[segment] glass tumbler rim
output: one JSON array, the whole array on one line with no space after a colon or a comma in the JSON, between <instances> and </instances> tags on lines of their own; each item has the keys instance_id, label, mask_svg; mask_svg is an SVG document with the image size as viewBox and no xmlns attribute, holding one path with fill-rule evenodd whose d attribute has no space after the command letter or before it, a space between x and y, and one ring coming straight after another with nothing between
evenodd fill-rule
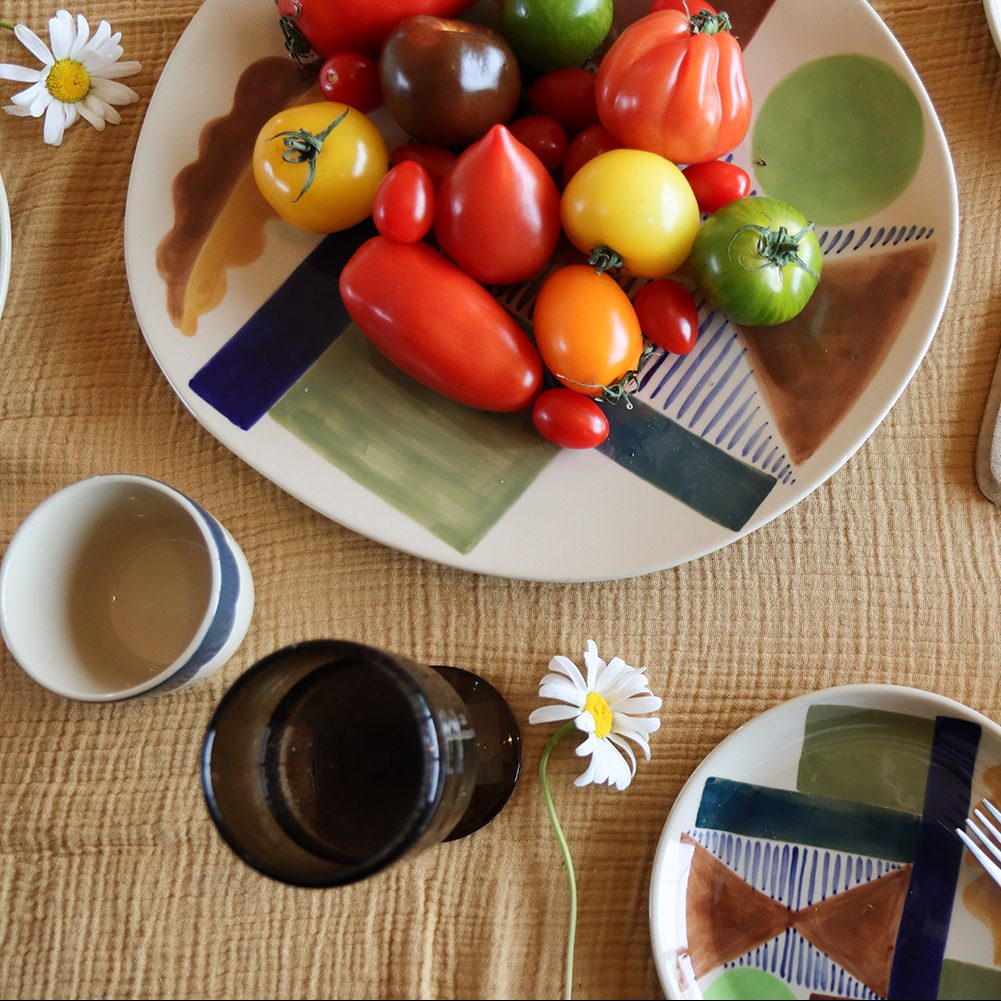
<instances>
[{"instance_id":1,"label":"glass tumbler rim","mask_svg":"<svg viewBox=\"0 0 1001 1001\"><path fill-rule=\"evenodd\" d=\"M431 703L421 684L401 662L410 659L352 640L316 639L291 643L266 655L247 668L222 695L210 718L202 744L199 767L202 790L211 818L221 837L241 860L260 873L287 885L319 889L348 885L384 870L403 857L421 838L432 822L444 792L446 774L440 766L432 779L434 786L433 795L427 796L403 835L370 859L353 866L345 866L342 872L314 880L293 878L246 848L223 816L212 780L212 752L219 723L234 696L281 660L298 653L304 654L330 652L330 660L318 662L309 673L321 670L336 663L337 658L346 654L356 653L376 662L401 686L415 710L422 711L427 719L419 720L415 711L415 721L420 723L425 733L434 736L434 746L422 745L425 778L434 762L433 753L437 751L439 763L443 746ZM316 855L318 862L327 861Z\"/></svg>"}]
</instances>

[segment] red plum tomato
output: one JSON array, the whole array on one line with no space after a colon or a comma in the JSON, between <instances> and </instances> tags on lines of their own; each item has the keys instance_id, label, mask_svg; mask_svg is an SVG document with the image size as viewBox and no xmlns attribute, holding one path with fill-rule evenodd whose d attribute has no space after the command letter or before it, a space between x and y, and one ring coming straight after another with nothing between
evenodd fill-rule
<instances>
[{"instance_id":1,"label":"red plum tomato","mask_svg":"<svg viewBox=\"0 0 1001 1001\"><path fill-rule=\"evenodd\" d=\"M373 208L373 220L377 229L383 236L401 243L416 243L429 233L434 218L435 194L433 183L426 169L414 161L406 161L388 171L376 192Z\"/></svg>"},{"instance_id":2,"label":"red plum tomato","mask_svg":"<svg viewBox=\"0 0 1001 1001\"><path fill-rule=\"evenodd\" d=\"M574 138L567 151L563 166L563 181L564 187L583 165L599 155L612 150L621 148L619 141L601 125L591 125L584 129Z\"/></svg>"},{"instance_id":3,"label":"red plum tomato","mask_svg":"<svg viewBox=\"0 0 1001 1001\"><path fill-rule=\"evenodd\" d=\"M554 118L569 132L576 132L598 121L595 94L595 74L582 68L565 68L552 71L539 78L526 89L526 97L538 113Z\"/></svg>"},{"instance_id":4,"label":"red plum tomato","mask_svg":"<svg viewBox=\"0 0 1001 1001\"><path fill-rule=\"evenodd\" d=\"M390 166L396 166L402 162L411 161L419 163L428 173L432 181L435 191L439 189L445 177L457 159L457 155L445 147L419 143L406 143L395 148L390 155Z\"/></svg>"},{"instance_id":5,"label":"red plum tomato","mask_svg":"<svg viewBox=\"0 0 1001 1001\"><path fill-rule=\"evenodd\" d=\"M601 445L609 435L609 423L607 417L595 401L589 397L565 388L552 388L541 393L533 406L532 416L535 427L546 440L562 448L575 449L588 449Z\"/></svg>"},{"instance_id":6,"label":"red plum tomato","mask_svg":"<svg viewBox=\"0 0 1001 1001\"><path fill-rule=\"evenodd\" d=\"M687 289L676 280L663 279L646 283L633 298L633 305L645 336L654 344L669 352L677 354L687 354L693 349L698 333L698 314L693 298Z\"/></svg>"},{"instance_id":7,"label":"red plum tomato","mask_svg":"<svg viewBox=\"0 0 1001 1001\"><path fill-rule=\"evenodd\" d=\"M366 114L375 110L382 105L382 98L378 68L374 60L363 54L343 51L330 56L323 64L320 71L318 81L321 92L326 100L339 102L350 106Z\"/></svg>"},{"instance_id":8,"label":"red plum tomato","mask_svg":"<svg viewBox=\"0 0 1001 1001\"><path fill-rule=\"evenodd\" d=\"M682 171L693 190L701 212L712 213L733 201L746 196L750 193L751 185L750 178L746 171L734 163L718 160L714 160L688 166Z\"/></svg>"},{"instance_id":9,"label":"red plum tomato","mask_svg":"<svg viewBox=\"0 0 1001 1001\"><path fill-rule=\"evenodd\" d=\"M513 121L508 127L513 136L535 154L550 172L554 172L562 166L567 153L568 143L566 133L561 125L554 119L548 116L537 115L526 117Z\"/></svg>"}]
</instances>

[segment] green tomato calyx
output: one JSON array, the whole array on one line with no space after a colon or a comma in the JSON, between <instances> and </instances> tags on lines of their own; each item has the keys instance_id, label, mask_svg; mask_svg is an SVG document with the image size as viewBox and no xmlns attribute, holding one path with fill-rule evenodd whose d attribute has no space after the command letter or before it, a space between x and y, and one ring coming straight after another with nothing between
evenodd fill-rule
<instances>
[{"instance_id":1,"label":"green tomato calyx","mask_svg":"<svg viewBox=\"0 0 1001 1001\"><path fill-rule=\"evenodd\" d=\"M721 11L714 15L705 10L701 10L689 17L689 25L692 34L701 34L714 35L721 32L729 32L733 29L729 16L726 12ZM687 2L685 5L687 10Z\"/></svg>"},{"instance_id":2,"label":"green tomato calyx","mask_svg":"<svg viewBox=\"0 0 1001 1001\"><path fill-rule=\"evenodd\" d=\"M610 385L580 382L558 373L553 373L561 382L589 390L602 390L599 394L592 398L614 405L624 400L626 409L632 410L633 406L631 398L639 388L639 374L646 360L655 349L653 344L645 343L644 348L635 368L628 371L618 380Z\"/></svg>"},{"instance_id":3,"label":"green tomato calyx","mask_svg":"<svg viewBox=\"0 0 1001 1001\"><path fill-rule=\"evenodd\" d=\"M754 254L759 262L750 267L738 258L736 262L739 266L748 271L761 270L771 265L781 269L791 265L796 265L805 271L819 283L820 277L803 259L799 253L800 242L814 227L811 221L807 226L795 234L790 234L786 227L780 226L775 229L749 223L738 228L731 238L727 248L728 257L733 260L732 252L733 244L742 233L749 231L758 232L758 239Z\"/></svg>"},{"instance_id":4,"label":"green tomato calyx","mask_svg":"<svg viewBox=\"0 0 1001 1001\"><path fill-rule=\"evenodd\" d=\"M304 60L309 61L315 58L310 44L301 31L297 28L296 23L301 13L301 5L297 0L293 3L294 13L281 15L279 19L279 26L283 36L286 49L291 58L301 65Z\"/></svg>"},{"instance_id":5,"label":"green tomato calyx","mask_svg":"<svg viewBox=\"0 0 1001 1001\"><path fill-rule=\"evenodd\" d=\"M282 154L282 161L292 164L307 164L307 175L305 183L297 196L293 200L293 205L305 194L314 180L316 171L316 159L322 149L324 142L333 130L347 115L350 109L348 107L319 134L314 134L305 129L285 130L270 137L268 141L280 138L284 140L285 150Z\"/></svg>"},{"instance_id":6,"label":"green tomato calyx","mask_svg":"<svg viewBox=\"0 0 1001 1001\"><path fill-rule=\"evenodd\" d=\"M587 263L600 275L607 272L618 272L624 265L624 260L618 253L609 247L603 245L593 248Z\"/></svg>"}]
</instances>

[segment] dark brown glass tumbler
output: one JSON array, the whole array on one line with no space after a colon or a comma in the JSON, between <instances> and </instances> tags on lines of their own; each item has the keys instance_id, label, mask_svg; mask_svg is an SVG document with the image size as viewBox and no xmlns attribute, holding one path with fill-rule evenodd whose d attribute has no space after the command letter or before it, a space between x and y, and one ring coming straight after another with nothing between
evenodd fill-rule
<instances>
[{"instance_id":1,"label":"dark brown glass tumbler","mask_svg":"<svg viewBox=\"0 0 1001 1001\"><path fill-rule=\"evenodd\" d=\"M517 723L506 701L483 679L455 667L434 667L350 641L319 640L283 648L249 668L225 694L210 722L202 749L201 778L208 809L221 835L239 857L263 874L289 884L314 887L340 886L370 876L405 856L477 830L496 815L510 796L520 771L521 743Z\"/></svg>"}]
</instances>

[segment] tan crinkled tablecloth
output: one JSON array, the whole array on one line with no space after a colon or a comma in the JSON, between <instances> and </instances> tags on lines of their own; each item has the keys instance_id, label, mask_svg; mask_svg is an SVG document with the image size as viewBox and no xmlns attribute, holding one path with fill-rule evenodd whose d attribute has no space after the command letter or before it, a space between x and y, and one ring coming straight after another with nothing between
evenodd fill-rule
<instances>
[{"instance_id":1,"label":"tan crinkled tablecloth","mask_svg":"<svg viewBox=\"0 0 1001 1001\"><path fill-rule=\"evenodd\" d=\"M23 997L544 997L560 993L567 894L534 774L546 731L525 728L525 777L506 811L475 838L433 850L368 882L338 891L295 890L269 881L235 860L210 824L197 781L197 755L205 725L222 692L255 659L294 640L345 637L480 672L506 693L522 721L536 704L535 686L554 652L578 657L588 636L605 652L648 667L651 683L667 699L652 755L627 793L569 787L581 764L566 752L553 759L557 796L581 881L575 994L579 997L661 997L649 944L648 890L653 852L672 800L698 761L735 727L786 698L829 685L867 681L907 684L941 692L1001 719L1001 513L977 491L972 464L976 437L1001 338L998 157L1001 150L1001 67L978 0L936 5L914 0L879 0L874 5L909 54L940 116L955 161L962 211L960 252L952 295L932 350L890 416L845 468L803 502L750 537L689 565L632 580L582 585L539 585L475 576L402 555L335 525L284 493L219 444L180 404L144 343L132 309L123 265L122 222L132 153L149 96L173 46L199 5L193 0L106 0L81 11L122 31L127 56L144 63L136 85L143 100L103 135L78 123L58 150L42 145L40 123L0 115L0 167L12 204L14 264L0 342L0 532L4 545L30 510L55 489L91 474L133 470L171 482L220 517L245 548L257 584L257 606L250 633L232 661L208 682L170 697L104 706L67 702L40 689L0 652L0 995ZM52 6L13 0L0 15L44 30ZM0 62L31 62L9 33L1 33Z\"/></svg>"}]
</instances>

